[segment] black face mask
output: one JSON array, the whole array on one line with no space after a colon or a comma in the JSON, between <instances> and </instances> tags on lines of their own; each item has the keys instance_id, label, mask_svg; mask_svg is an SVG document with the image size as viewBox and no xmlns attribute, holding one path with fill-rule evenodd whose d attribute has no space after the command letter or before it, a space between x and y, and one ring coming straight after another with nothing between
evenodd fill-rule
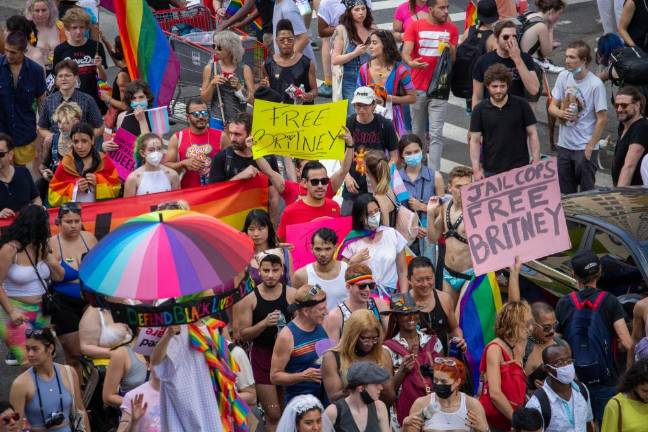
<instances>
[{"instance_id":1,"label":"black face mask","mask_svg":"<svg viewBox=\"0 0 648 432\"><path fill-rule=\"evenodd\" d=\"M363 402L367 405L369 405L375 402L374 400L367 391L365 388L360 394L360 396Z\"/></svg>"},{"instance_id":2,"label":"black face mask","mask_svg":"<svg viewBox=\"0 0 648 432\"><path fill-rule=\"evenodd\" d=\"M447 399L452 395L453 391L450 384L446 384L434 383L433 386L434 392L439 398L443 399Z\"/></svg>"}]
</instances>

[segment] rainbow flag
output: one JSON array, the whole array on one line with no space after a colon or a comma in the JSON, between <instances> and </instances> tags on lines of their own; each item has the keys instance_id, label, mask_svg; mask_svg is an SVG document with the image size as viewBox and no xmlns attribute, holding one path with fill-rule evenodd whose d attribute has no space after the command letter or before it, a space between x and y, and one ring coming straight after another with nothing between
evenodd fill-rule
<instances>
[{"instance_id":1,"label":"rainbow flag","mask_svg":"<svg viewBox=\"0 0 648 432\"><path fill-rule=\"evenodd\" d=\"M365 230L358 230L352 229L347 235L337 248L336 253L337 260L341 260L343 251L352 243L365 237L373 238L377 232L364 229Z\"/></svg>"},{"instance_id":2,"label":"rainbow flag","mask_svg":"<svg viewBox=\"0 0 648 432\"><path fill-rule=\"evenodd\" d=\"M151 126L152 132L156 134L161 136L167 133L171 130L169 121L168 112L168 106L163 106L161 107L154 108L146 110L147 117Z\"/></svg>"},{"instance_id":3,"label":"rainbow flag","mask_svg":"<svg viewBox=\"0 0 648 432\"><path fill-rule=\"evenodd\" d=\"M154 105L159 106L168 105L172 97L180 75L180 63L170 47L168 40L152 13L145 0L114 0L119 31L125 58L131 78L144 80L148 83L155 98Z\"/></svg>"},{"instance_id":4,"label":"rainbow flag","mask_svg":"<svg viewBox=\"0 0 648 432\"><path fill-rule=\"evenodd\" d=\"M234 15L237 11L241 9L245 0L231 0L228 5L226 9L226 16L230 17ZM263 25L262 18L259 16L250 24L255 31L258 32L262 31Z\"/></svg>"},{"instance_id":5,"label":"rainbow flag","mask_svg":"<svg viewBox=\"0 0 648 432\"><path fill-rule=\"evenodd\" d=\"M467 362L472 374L476 393L479 383L479 367L482 354L486 345L495 338L495 321L496 315L502 305L500 290L494 272L484 274L471 280L460 302L460 326L463 332L467 347L465 355Z\"/></svg>"},{"instance_id":6,"label":"rainbow flag","mask_svg":"<svg viewBox=\"0 0 648 432\"><path fill-rule=\"evenodd\" d=\"M469 0L469 2L465 13L464 26L464 30L465 30L474 25L478 24L477 10L476 5L473 0Z\"/></svg>"}]
</instances>

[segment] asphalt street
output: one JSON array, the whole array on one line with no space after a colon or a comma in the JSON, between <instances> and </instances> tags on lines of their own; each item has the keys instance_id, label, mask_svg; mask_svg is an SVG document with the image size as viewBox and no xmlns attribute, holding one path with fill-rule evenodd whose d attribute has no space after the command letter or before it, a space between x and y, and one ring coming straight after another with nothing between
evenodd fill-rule
<instances>
[{"instance_id":1,"label":"asphalt street","mask_svg":"<svg viewBox=\"0 0 648 432\"><path fill-rule=\"evenodd\" d=\"M599 22L595 0L567 0L568 5L555 30L555 38L562 43L562 47L556 49L552 57L555 64L564 65L564 48L571 40L582 39L589 43L592 47L596 47L596 40L602 33L602 28ZM445 174L458 164L469 164L468 149L466 141L469 118L466 113L464 100L451 97L446 116L446 123L443 130L444 140L444 147L442 163L442 170ZM394 9L405 0L374 0L373 5L375 21L380 28L391 29ZM7 399L11 383L20 370L17 366L6 366L3 361L6 351L4 346L0 346L0 399ZM546 154L553 154L549 149L545 107L546 100L543 96L538 104L536 112L542 152ZM463 28L464 11L468 0L450 0L451 19L462 32ZM7 17L21 11L24 6L24 0L3 0L0 6L0 22L4 22ZM107 12L101 12L101 29L110 41L118 33L114 15ZM597 185L610 186L609 166L611 159L608 152L603 151L601 157L602 169L597 176ZM610 114L604 137L611 136L613 143L616 139L617 120L610 104ZM317 23L314 19L311 27L312 35L316 34ZM552 86L556 75L549 75L549 82ZM612 91L608 84L608 94ZM321 72L321 63L317 67ZM327 101L320 98L321 103Z\"/></svg>"}]
</instances>

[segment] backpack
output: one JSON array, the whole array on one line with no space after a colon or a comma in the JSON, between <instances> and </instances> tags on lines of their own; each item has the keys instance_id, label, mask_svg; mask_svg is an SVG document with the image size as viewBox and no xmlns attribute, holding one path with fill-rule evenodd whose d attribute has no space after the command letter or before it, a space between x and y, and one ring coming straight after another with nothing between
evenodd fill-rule
<instances>
[{"instance_id":1,"label":"backpack","mask_svg":"<svg viewBox=\"0 0 648 432\"><path fill-rule=\"evenodd\" d=\"M427 376L422 373L423 365L433 366L434 360L439 354L434 350L437 340L436 336L432 336L430 340L420 349L416 355L415 365L412 371L403 379L395 406L397 415L398 422L400 425L409 414L411 407L417 398L431 393L433 380L431 376ZM411 354L405 347L395 340L390 339L384 342L384 345L400 356L404 357Z\"/></svg>"},{"instance_id":2,"label":"backpack","mask_svg":"<svg viewBox=\"0 0 648 432\"><path fill-rule=\"evenodd\" d=\"M614 69L618 75L619 79L613 79L613 83L620 87L628 84L638 86L648 84L648 54L640 48L636 47L622 47L613 50L610 56L610 70Z\"/></svg>"},{"instance_id":3,"label":"backpack","mask_svg":"<svg viewBox=\"0 0 648 432\"><path fill-rule=\"evenodd\" d=\"M518 44L521 44L522 39L526 31L537 24L543 22L543 18L539 16L529 16L537 13L533 11L528 11L518 17L516 22L517 28L517 38ZM538 40L528 51L528 55L533 55L540 47L540 41Z\"/></svg>"},{"instance_id":4,"label":"backpack","mask_svg":"<svg viewBox=\"0 0 648 432\"><path fill-rule=\"evenodd\" d=\"M572 292L569 297L575 308L563 336L572 349L572 355L577 376L586 385L609 385L613 383L613 370L612 339L610 333L599 312L602 304L607 295L606 291L600 291L593 303L589 300L581 301L576 292Z\"/></svg>"},{"instance_id":5,"label":"backpack","mask_svg":"<svg viewBox=\"0 0 648 432\"><path fill-rule=\"evenodd\" d=\"M475 63L480 56L486 53L486 42L489 36L493 33L492 30L477 30L476 26L470 26L467 37L457 48L451 79L451 88L453 95L460 98L469 99L472 97L472 76Z\"/></svg>"},{"instance_id":6,"label":"backpack","mask_svg":"<svg viewBox=\"0 0 648 432\"><path fill-rule=\"evenodd\" d=\"M550 403L547 395L545 390L540 386L533 394L538 400L540 405L540 409L543 420L544 429L547 430L550 424L552 415ZM576 380L575 383L577 384L580 394L582 394L586 402L590 401L589 400L589 395L586 386L580 381Z\"/></svg>"}]
</instances>

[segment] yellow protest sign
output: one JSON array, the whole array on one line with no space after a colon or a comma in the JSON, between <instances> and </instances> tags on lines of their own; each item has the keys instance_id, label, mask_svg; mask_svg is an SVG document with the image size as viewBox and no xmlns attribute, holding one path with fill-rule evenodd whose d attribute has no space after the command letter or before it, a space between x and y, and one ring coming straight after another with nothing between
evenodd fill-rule
<instances>
[{"instance_id":1,"label":"yellow protest sign","mask_svg":"<svg viewBox=\"0 0 648 432\"><path fill-rule=\"evenodd\" d=\"M340 160L344 159L345 145L344 140L338 137L346 123L347 100L329 103L312 105L293 105L271 102L263 100L255 100L254 104L252 133L255 143L252 149L254 158L270 155L279 155L311 160L329 159Z\"/></svg>"}]
</instances>

